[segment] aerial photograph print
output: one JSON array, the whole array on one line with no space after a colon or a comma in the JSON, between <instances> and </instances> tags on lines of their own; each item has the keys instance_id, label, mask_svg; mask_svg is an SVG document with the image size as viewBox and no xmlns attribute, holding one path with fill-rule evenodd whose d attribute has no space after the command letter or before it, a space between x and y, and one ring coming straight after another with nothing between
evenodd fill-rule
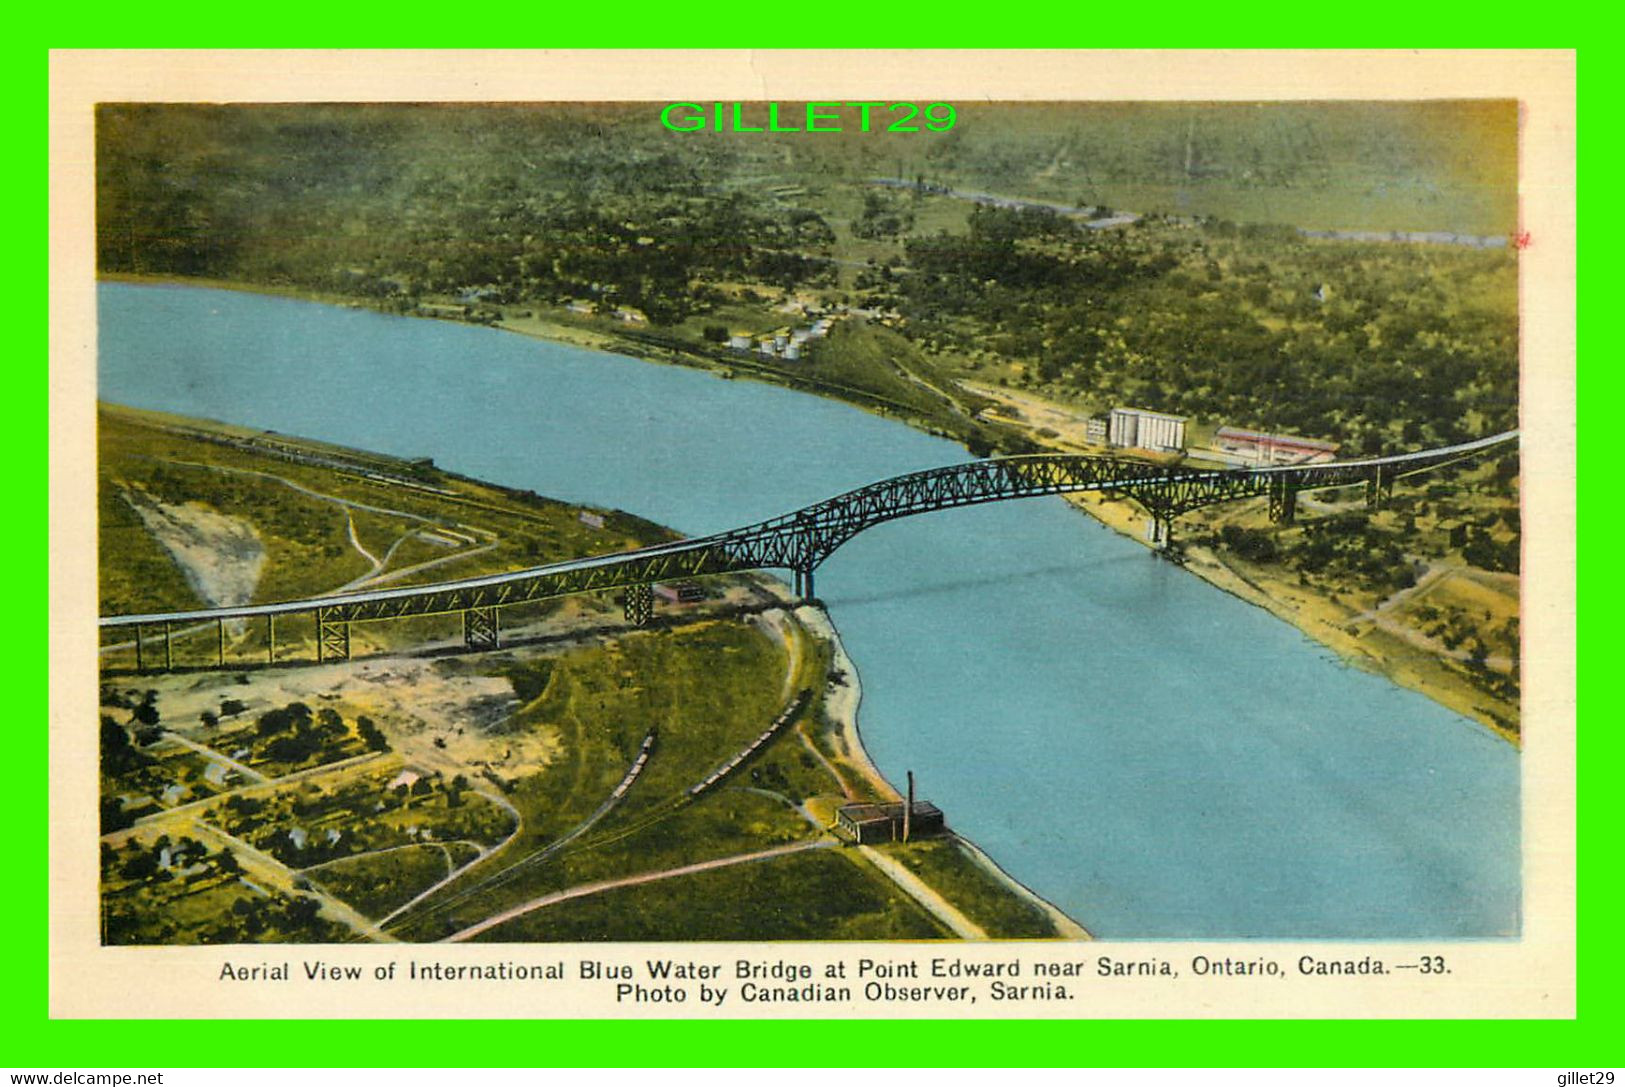
<instances>
[{"instance_id":1,"label":"aerial photograph print","mask_svg":"<svg viewBox=\"0 0 1625 1087\"><path fill-rule=\"evenodd\" d=\"M95 456L99 838L99 946L730 941L1518 941L1526 932L1521 657L1519 101L1511 99L1269 101L714 101L208 103L103 101L94 107Z\"/></svg>"}]
</instances>

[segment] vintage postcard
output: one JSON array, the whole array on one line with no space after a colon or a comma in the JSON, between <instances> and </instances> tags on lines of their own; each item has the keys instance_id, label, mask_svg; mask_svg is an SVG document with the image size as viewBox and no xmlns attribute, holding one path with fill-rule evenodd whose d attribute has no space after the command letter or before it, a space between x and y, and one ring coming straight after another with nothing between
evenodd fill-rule
<instances>
[{"instance_id":1,"label":"vintage postcard","mask_svg":"<svg viewBox=\"0 0 1625 1087\"><path fill-rule=\"evenodd\" d=\"M1574 1014L1573 457L1574 56L1563 53L214 53L66 52L53 56L53 1014L75 1016L1569 1016Z\"/></svg>"}]
</instances>

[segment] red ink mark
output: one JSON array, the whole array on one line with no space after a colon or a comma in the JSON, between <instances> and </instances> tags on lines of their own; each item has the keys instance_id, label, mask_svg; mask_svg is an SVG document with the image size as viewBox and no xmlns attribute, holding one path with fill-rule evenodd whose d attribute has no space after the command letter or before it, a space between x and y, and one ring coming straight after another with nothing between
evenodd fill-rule
<instances>
[{"instance_id":1,"label":"red ink mark","mask_svg":"<svg viewBox=\"0 0 1625 1087\"><path fill-rule=\"evenodd\" d=\"M1514 247L1520 250L1526 249L1531 245L1532 241L1531 234L1527 231L1520 231L1515 234L1513 240Z\"/></svg>"}]
</instances>

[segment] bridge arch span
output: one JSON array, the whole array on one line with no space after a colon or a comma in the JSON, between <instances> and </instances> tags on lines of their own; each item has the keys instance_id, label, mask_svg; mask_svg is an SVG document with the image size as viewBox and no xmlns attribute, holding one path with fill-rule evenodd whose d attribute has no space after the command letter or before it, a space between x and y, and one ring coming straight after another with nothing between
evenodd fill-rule
<instances>
[{"instance_id":1,"label":"bridge arch span","mask_svg":"<svg viewBox=\"0 0 1625 1087\"><path fill-rule=\"evenodd\" d=\"M511 572L415 586L353 592L279 603L99 618L100 628L135 628L138 653L144 627L162 628L165 665L170 664L170 632L175 625L243 619L264 620L273 656L276 618L306 614L315 618L319 659L344 659L349 653L348 623L460 612L467 642L472 648L497 644L499 608L559 596L624 587L640 589L639 600L653 581L773 568L793 571L799 597L812 598L814 570L838 548L869 527L910 515L996 501L1087 491L1121 494L1139 502L1153 516L1154 543L1167 544L1175 518L1200 506L1267 495L1273 520L1291 520L1298 491L1365 485L1369 501L1376 502L1397 479L1463 461L1517 442L1518 432L1512 431L1459 445L1392 456L1306 465L1211 469L1162 464L1115 455L1039 454L986 459L910 473L875 482L762 522L703 537L681 540L616 554L567 561Z\"/></svg>"}]
</instances>

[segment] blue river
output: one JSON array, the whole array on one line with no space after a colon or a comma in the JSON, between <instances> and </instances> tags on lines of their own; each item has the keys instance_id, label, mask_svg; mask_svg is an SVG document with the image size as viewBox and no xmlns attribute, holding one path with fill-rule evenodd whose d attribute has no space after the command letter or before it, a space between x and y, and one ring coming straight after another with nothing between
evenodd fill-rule
<instances>
[{"instance_id":1,"label":"blue river","mask_svg":"<svg viewBox=\"0 0 1625 1087\"><path fill-rule=\"evenodd\" d=\"M1488 938L1517 936L1521 926L1520 759L1516 749L1430 699L1348 666L1290 626L1166 563L1056 499L1038 498L924 515L860 534L819 569L818 588L862 677L861 733L873 758L892 781L913 769L921 792L1008 871L1103 938ZM565 499L627 509L695 535L759 520L889 475L968 459L962 447L842 404L793 391L477 328L236 292L106 283L99 288L99 397L112 402L254 426L402 456L431 456L444 468Z\"/></svg>"}]
</instances>

